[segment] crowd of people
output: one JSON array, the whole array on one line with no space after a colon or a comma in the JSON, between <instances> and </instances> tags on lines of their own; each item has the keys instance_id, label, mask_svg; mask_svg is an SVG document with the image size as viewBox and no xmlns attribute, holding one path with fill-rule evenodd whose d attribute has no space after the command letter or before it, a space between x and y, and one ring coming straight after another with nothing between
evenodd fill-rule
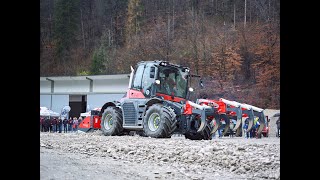
<instances>
[{"instance_id":1,"label":"crowd of people","mask_svg":"<svg viewBox=\"0 0 320 180\"><path fill-rule=\"evenodd\" d=\"M247 131L249 123L249 119L247 118L244 123L243 128L245 133L245 137L248 138L257 138L256 133L257 129L258 129L260 124L258 120L259 119L257 116L255 119L254 117L253 124L253 125L250 131Z\"/></svg>"},{"instance_id":2,"label":"crowd of people","mask_svg":"<svg viewBox=\"0 0 320 180\"><path fill-rule=\"evenodd\" d=\"M64 133L73 132L77 131L79 125L82 120L82 117L77 118L75 117L71 117L68 119L63 119L56 117L40 117L40 132L57 132L61 133L63 131ZM256 130L258 129L260 124L259 123L258 118L254 118L253 125L250 131L247 131L249 123L248 117L244 123L243 128L245 136L243 137L248 138L257 138L256 134ZM230 121L229 136L232 137L234 136L233 128L235 124L233 121ZM277 121L276 120L277 130L276 137L280 137L280 115ZM222 136L223 128L219 128L217 132L218 132L218 137L221 138ZM215 132L212 137L214 138L215 136Z\"/></svg>"},{"instance_id":3,"label":"crowd of people","mask_svg":"<svg viewBox=\"0 0 320 180\"><path fill-rule=\"evenodd\" d=\"M71 132L75 132L78 130L78 126L82 120L82 117L77 118L75 117L70 117L69 119L65 118L61 119L60 117L40 117L40 132L47 132L58 133L62 133L62 131L65 133Z\"/></svg>"},{"instance_id":4,"label":"crowd of people","mask_svg":"<svg viewBox=\"0 0 320 180\"><path fill-rule=\"evenodd\" d=\"M229 128L229 132L227 133L229 137L234 137L235 133L234 133L233 129L235 125L235 122L232 120L230 120ZM218 138L220 138L224 135L221 134L223 134L224 126L222 126L217 130L218 134ZM215 132L212 136L212 138L215 138L216 134ZM215 127L216 123L214 120L214 125Z\"/></svg>"}]
</instances>

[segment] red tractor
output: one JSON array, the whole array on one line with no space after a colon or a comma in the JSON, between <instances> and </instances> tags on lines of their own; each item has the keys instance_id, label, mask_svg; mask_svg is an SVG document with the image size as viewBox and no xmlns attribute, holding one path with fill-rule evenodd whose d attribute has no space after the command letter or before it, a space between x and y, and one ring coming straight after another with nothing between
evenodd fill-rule
<instances>
[{"instance_id":1,"label":"red tractor","mask_svg":"<svg viewBox=\"0 0 320 180\"><path fill-rule=\"evenodd\" d=\"M188 100L188 98L193 90L190 86L190 79L192 76L188 67L181 66L164 61L142 61L137 64L135 70L131 66L131 71L128 90L124 97L118 101L108 102L103 105L99 116L101 116L101 129L104 135L108 136L121 135L131 131L135 131L139 134L146 136L157 138L170 138L175 133L183 134L187 139L198 140L202 139L207 140L211 139L212 126L210 124L211 120L207 117L215 116L215 109L209 106L197 104Z\"/></svg>"}]
</instances>

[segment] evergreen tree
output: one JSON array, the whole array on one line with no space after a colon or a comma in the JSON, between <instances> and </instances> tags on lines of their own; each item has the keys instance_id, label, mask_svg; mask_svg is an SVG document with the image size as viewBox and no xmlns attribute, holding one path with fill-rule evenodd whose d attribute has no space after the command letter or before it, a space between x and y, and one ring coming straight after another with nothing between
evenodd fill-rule
<instances>
[{"instance_id":1,"label":"evergreen tree","mask_svg":"<svg viewBox=\"0 0 320 180\"><path fill-rule=\"evenodd\" d=\"M79 7L80 5L79 0L56 0L54 6L54 29L53 27L55 46L55 60L60 59L65 56L67 57L69 54L72 44L75 44L76 38L76 33L78 32L79 11ZM67 59L69 58L65 58L63 59Z\"/></svg>"},{"instance_id":2,"label":"evergreen tree","mask_svg":"<svg viewBox=\"0 0 320 180\"><path fill-rule=\"evenodd\" d=\"M143 7L140 0L130 0L128 3L128 8L126 24L125 30L126 32L126 41L128 45L131 42L132 36L136 35L140 30L141 24L140 24L141 22Z\"/></svg>"}]
</instances>

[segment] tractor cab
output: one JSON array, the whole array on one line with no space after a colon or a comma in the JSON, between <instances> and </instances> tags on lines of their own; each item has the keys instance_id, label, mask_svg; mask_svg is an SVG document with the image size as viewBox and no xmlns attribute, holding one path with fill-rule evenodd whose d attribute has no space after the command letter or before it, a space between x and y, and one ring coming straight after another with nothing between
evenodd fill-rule
<instances>
[{"instance_id":1,"label":"tractor cab","mask_svg":"<svg viewBox=\"0 0 320 180\"><path fill-rule=\"evenodd\" d=\"M161 99L177 102L185 101L187 97L188 93L189 68L168 63L164 61L147 61L138 63L136 67L136 71L132 70L132 74L130 79L129 90L126 97L129 98L146 98L157 97Z\"/></svg>"}]
</instances>

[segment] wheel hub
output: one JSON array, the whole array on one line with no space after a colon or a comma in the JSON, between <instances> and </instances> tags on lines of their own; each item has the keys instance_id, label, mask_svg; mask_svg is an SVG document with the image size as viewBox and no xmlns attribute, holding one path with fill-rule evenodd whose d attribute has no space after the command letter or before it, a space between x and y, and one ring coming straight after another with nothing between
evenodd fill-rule
<instances>
[{"instance_id":1,"label":"wheel hub","mask_svg":"<svg viewBox=\"0 0 320 180\"><path fill-rule=\"evenodd\" d=\"M104 126L107 130L111 129L113 125L113 121L112 116L111 114L107 114L106 118L105 116Z\"/></svg>"},{"instance_id":2,"label":"wheel hub","mask_svg":"<svg viewBox=\"0 0 320 180\"><path fill-rule=\"evenodd\" d=\"M160 120L160 115L157 113L152 113L149 118L148 121L148 127L151 131L155 131L159 128Z\"/></svg>"}]
</instances>

